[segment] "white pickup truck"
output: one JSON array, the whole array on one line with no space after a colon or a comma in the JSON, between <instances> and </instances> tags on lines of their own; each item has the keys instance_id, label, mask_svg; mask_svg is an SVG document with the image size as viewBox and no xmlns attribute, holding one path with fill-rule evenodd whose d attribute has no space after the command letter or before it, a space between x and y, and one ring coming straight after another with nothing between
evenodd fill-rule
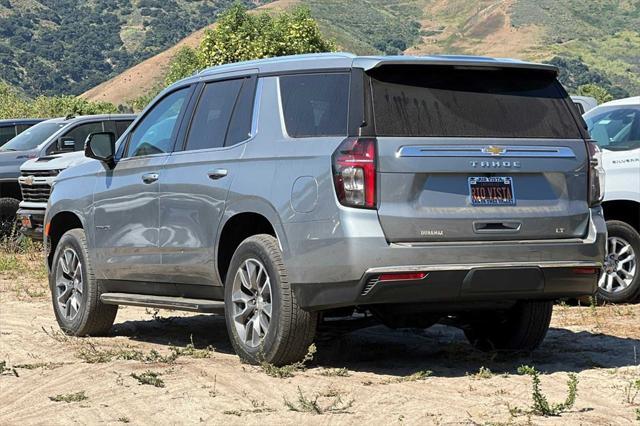
<instances>
[{"instance_id":1,"label":"white pickup truck","mask_svg":"<svg viewBox=\"0 0 640 426\"><path fill-rule=\"evenodd\" d=\"M603 274L600 279L599 298L604 301L618 303L635 301L640 295L640 96L605 103L587 112L583 116L588 126L591 137L595 140L602 151L603 166L606 172L605 185L605 199L603 206L608 229L608 253Z\"/></svg>"},{"instance_id":2,"label":"white pickup truck","mask_svg":"<svg viewBox=\"0 0 640 426\"><path fill-rule=\"evenodd\" d=\"M15 169L15 178L20 187L21 201L16 215L21 225L20 232L35 239L42 239L45 211L53 182L61 171L82 162L91 161L84 156L84 142L88 135L94 132L107 131L113 133L116 138L122 135L137 116L130 114L113 114L78 117L68 117L63 120L48 120L60 126L58 131L44 140L35 140L32 144L46 147L59 141L71 142L71 152L65 152L61 150L54 152L47 148L41 148L40 155L33 154L28 161L22 163L18 170L18 166L21 162L11 164Z\"/></svg>"}]
</instances>

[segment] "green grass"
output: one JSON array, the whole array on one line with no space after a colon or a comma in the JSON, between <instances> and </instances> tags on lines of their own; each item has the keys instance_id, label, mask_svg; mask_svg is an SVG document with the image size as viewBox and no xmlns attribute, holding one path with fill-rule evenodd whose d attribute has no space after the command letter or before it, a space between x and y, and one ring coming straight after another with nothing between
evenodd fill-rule
<instances>
[{"instance_id":1,"label":"green grass","mask_svg":"<svg viewBox=\"0 0 640 426\"><path fill-rule=\"evenodd\" d=\"M150 370L148 370L145 372L140 374L132 373L131 376L135 379L142 385L149 385L160 388L164 388L166 383L160 378L161 374Z\"/></svg>"},{"instance_id":2,"label":"green grass","mask_svg":"<svg viewBox=\"0 0 640 426\"><path fill-rule=\"evenodd\" d=\"M555 404L549 403L547 398L542 391L540 383L540 373L533 367L524 365L518 368L518 373L531 376L532 380L532 397L533 403L529 412L536 415L543 416L558 416L570 409L574 406L577 396L578 377L573 373L568 373L569 379L567 383L568 391L567 396L564 402ZM515 408L513 412L522 412L522 410Z\"/></svg>"},{"instance_id":3,"label":"green grass","mask_svg":"<svg viewBox=\"0 0 640 426\"><path fill-rule=\"evenodd\" d=\"M64 402L69 403L76 402L80 402L88 399L84 391L80 391L80 392L64 394L59 394L55 396L48 398L52 401L57 402Z\"/></svg>"},{"instance_id":4,"label":"green grass","mask_svg":"<svg viewBox=\"0 0 640 426\"><path fill-rule=\"evenodd\" d=\"M281 366L276 366L272 364L264 362L260 364L263 372L269 376L277 378L289 378L294 376L296 372L302 371L306 369L306 364L312 360L317 350L315 344L309 345L308 351L303 360L292 364Z\"/></svg>"},{"instance_id":5,"label":"green grass","mask_svg":"<svg viewBox=\"0 0 640 426\"><path fill-rule=\"evenodd\" d=\"M317 394L310 396L306 396L299 386L298 389L297 399L291 402L285 397L283 397L285 406L291 411L297 412L314 414L319 415L329 413L347 413L352 406L355 400L351 399L345 401L340 393L333 392L328 396ZM329 399L326 403L322 403L319 399L322 397Z\"/></svg>"}]
</instances>

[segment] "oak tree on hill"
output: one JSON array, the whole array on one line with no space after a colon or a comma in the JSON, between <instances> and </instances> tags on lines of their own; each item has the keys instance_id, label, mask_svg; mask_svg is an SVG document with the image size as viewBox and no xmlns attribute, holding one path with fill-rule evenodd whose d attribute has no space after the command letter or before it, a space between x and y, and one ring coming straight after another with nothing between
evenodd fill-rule
<instances>
[{"instance_id":1,"label":"oak tree on hill","mask_svg":"<svg viewBox=\"0 0 640 426\"><path fill-rule=\"evenodd\" d=\"M289 12L282 12L274 15L264 12L257 14L249 14L244 6L237 4L219 17L216 27L205 31L205 35L197 49L185 48L181 49L172 61L165 83L169 84L193 74L197 70L212 66L242 61L288 55L334 51L336 47L334 43L322 37L317 22L312 18L309 10L304 7L298 7Z\"/></svg>"}]
</instances>

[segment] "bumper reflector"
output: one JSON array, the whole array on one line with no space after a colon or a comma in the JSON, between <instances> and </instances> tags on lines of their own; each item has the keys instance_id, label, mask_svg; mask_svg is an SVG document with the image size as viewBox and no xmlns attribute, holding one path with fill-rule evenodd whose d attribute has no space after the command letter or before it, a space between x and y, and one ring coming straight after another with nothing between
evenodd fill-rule
<instances>
[{"instance_id":1,"label":"bumper reflector","mask_svg":"<svg viewBox=\"0 0 640 426\"><path fill-rule=\"evenodd\" d=\"M594 267L584 267L580 268L573 268L573 272L578 275L594 275L599 273L599 269Z\"/></svg>"},{"instance_id":2,"label":"bumper reflector","mask_svg":"<svg viewBox=\"0 0 640 426\"><path fill-rule=\"evenodd\" d=\"M419 272L417 273L387 273L380 275L378 279L380 282L385 281L410 281L421 280L425 278L428 274L424 272Z\"/></svg>"}]
</instances>

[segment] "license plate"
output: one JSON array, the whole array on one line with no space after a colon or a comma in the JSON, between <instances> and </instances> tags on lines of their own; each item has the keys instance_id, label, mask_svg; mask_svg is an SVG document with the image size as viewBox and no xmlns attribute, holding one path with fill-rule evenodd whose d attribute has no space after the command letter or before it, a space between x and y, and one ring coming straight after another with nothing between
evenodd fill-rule
<instances>
[{"instance_id":1,"label":"license plate","mask_svg":"<svg viewBox=\"0 0 640 426\"><path fill-rule=\"evenodd\" d=\"M469 177L468 180L470 197L472 205L479 206L511 205L515 205L515 198L513 185L513 181L511 177Z\"/></svg>"},{"instance_id":2,"label":"license plate","mask_svg":"<svg viewBox=\"0 0 640 426\"><path fill-rule=\"evenodd\" d=\"M21 223L24 228L32 228L32 224L29 216L22 216L21 219Z\"/></svg>"}]
</instances>

